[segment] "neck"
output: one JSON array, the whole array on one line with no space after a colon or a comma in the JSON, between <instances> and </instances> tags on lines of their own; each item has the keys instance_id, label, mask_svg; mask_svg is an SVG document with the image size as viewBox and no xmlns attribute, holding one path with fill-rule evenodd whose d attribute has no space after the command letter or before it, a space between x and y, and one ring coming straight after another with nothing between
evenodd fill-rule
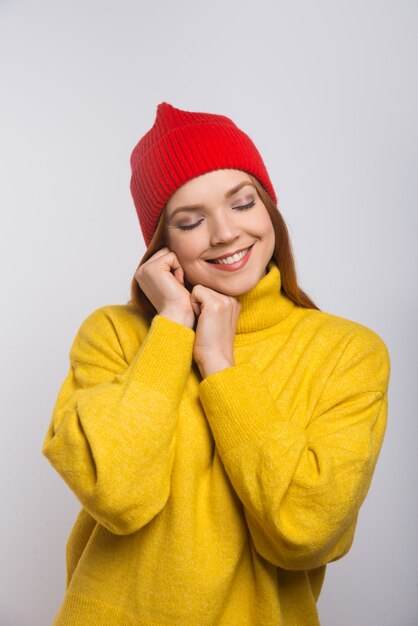
<instances>
[{"instance_id":1,"label":"neck","mask_svg":"<svg viewBox=\"0 0 418 626\"><path fill-rule=\"evenodd\" d=\"M260 331L276 325L286 318L297 306L294 302L287 297L281 289L281 278L280 271L275 261L271 260L266 269L266 274L262 276L258 283L248 292L236 297L242 306L238 320L236 333L237 335Z\"/></svg>"}]
</instances>

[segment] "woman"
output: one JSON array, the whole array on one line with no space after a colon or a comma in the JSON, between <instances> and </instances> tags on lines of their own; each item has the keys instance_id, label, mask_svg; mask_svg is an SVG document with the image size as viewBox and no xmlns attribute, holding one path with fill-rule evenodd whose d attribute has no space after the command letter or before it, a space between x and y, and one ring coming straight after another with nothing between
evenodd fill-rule
<instances>
[{"instance_id":1,"label":"woman","mask_svg":"<svg viewBox=\"0 0 418 626\"><path fill-rule=\"evenodd\" d=\"M317 603L327 564L344 556L352 545L358 513L369 487L385 433L390 362L386 345L374 331L360 324L319 310L298 286L288 234L265 165L251 139L226 116L183 111L164 102L158 105L155 123L133 150L131 190L147 248L132 281L132 300L126 305L107 305L93 312L81 325L70 351L71 367L58 396L42 451L83 505L67 543L67 591L54 625L239 626L318 625Z\"/></svg>"}]
</instances>

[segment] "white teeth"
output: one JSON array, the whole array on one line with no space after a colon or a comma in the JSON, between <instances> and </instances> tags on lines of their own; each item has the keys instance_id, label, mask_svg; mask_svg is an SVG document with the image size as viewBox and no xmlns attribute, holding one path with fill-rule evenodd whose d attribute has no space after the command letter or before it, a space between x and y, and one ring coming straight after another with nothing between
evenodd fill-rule
<instances>
[{"instance_id":1,"label":"white teeth","mask_svg":"<svg viewBox=\"0 0 418 626\"><path fill-rule=\"evenodd\" d=\"M248 251L250 249L248 248L245 249L240 252L228 257L221 259L215 259L211 262L221 264L231 264L236 262L243 258Z\"/></svg>"}]
</instances>

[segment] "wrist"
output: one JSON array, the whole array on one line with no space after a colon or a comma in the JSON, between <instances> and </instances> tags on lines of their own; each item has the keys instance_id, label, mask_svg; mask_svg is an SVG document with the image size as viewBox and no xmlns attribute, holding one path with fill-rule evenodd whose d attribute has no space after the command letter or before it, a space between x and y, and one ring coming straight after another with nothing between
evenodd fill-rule
<instances>
[{"instance_id":1,"label":"wrist","mask_svg":"<svg viewBox=\"0 0 418 626\"><path fill-rule=\"evenodd\" d=\"M209 358L204 360L203 362L197 363L201 374L202 378L205 378L212 374L216 373L227 368L232 367L236 364L224 357L214 358L212 359Z\"/></svg>"},{"instance_id":2,"label":"wrist","mask_svg":"<svg viewBox=\"0 0 418 626\"><path fill-rule=\"evenodd\" d=\"M194 313L190 314L186 314L175 310L163 309L158 313L161 317L164 317L178 323L191 329L193 329L194 325L195 319Z\"/></svg>"}]
</instances>

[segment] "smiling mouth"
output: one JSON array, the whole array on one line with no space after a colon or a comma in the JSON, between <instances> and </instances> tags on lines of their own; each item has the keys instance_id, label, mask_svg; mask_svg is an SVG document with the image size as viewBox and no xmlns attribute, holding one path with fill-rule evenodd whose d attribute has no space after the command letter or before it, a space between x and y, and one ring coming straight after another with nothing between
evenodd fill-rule
<instances>
[{"instance_id":1,"label":"smiling mouth","mask_svg":"<svg viewBox=\"0 0 418 626\"><path fill-rule=\"evenodd\" d=\"M254 244L246 248L242 249L231 255L213 259L208 259L207 261L208 263L219 264L229 265L237 262L243 258Z\"/></svg>"}]
</instances>

